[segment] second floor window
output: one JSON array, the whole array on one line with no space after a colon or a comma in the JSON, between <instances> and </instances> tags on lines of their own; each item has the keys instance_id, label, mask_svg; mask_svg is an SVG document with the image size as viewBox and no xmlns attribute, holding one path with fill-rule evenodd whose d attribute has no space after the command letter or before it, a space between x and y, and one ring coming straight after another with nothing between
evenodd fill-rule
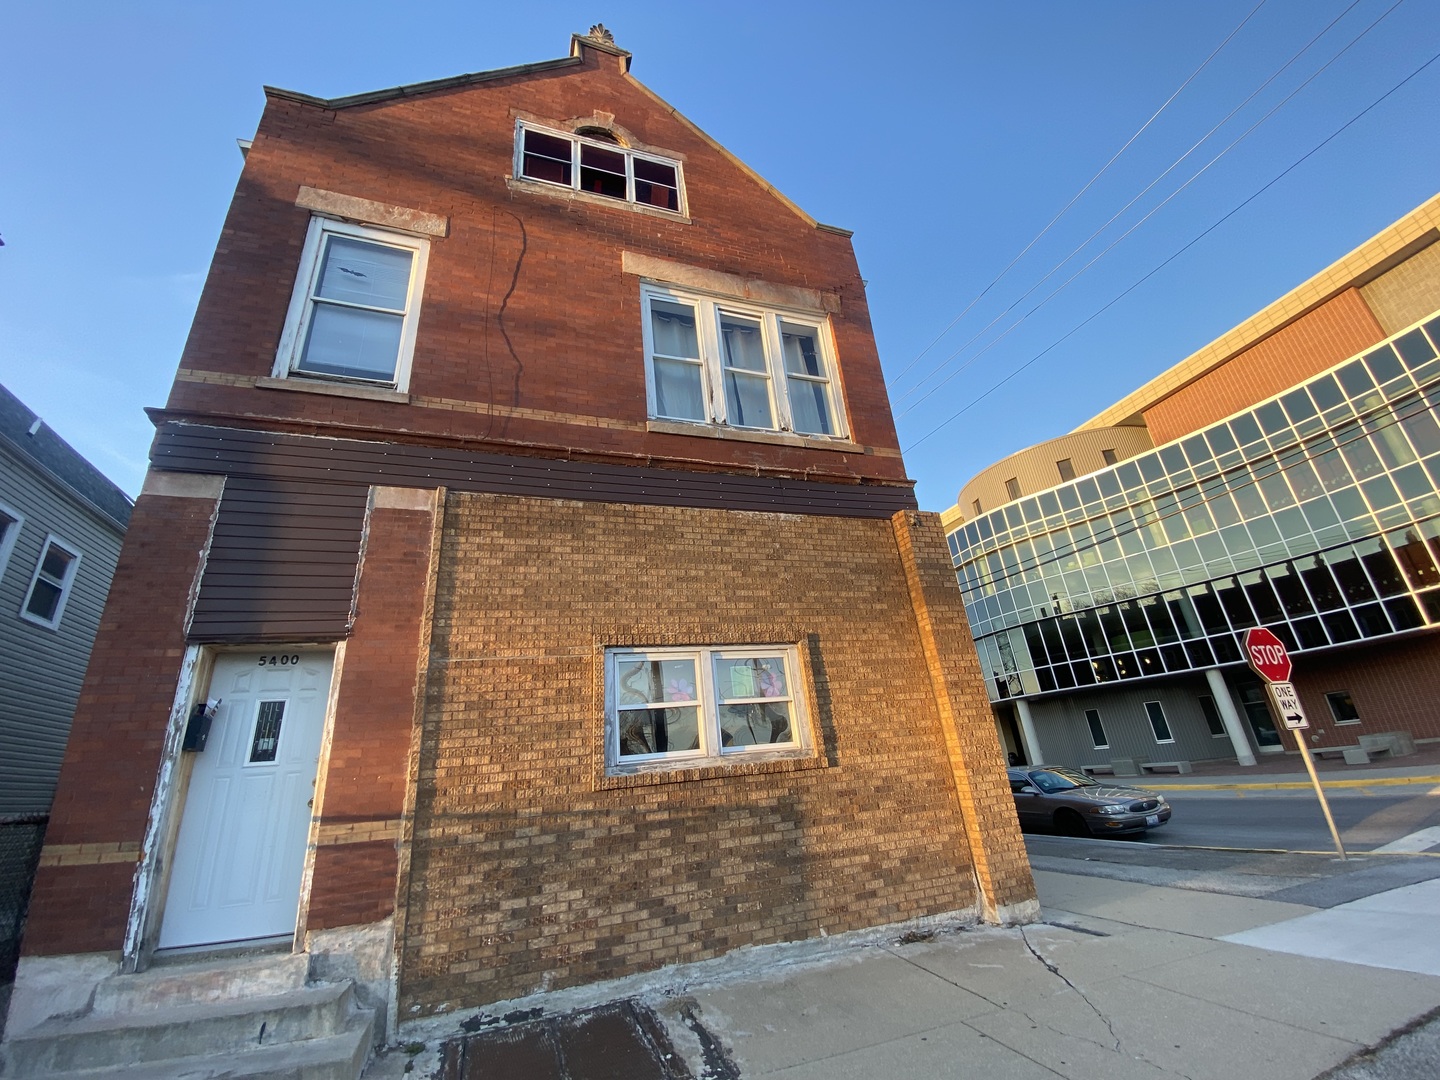
<instances>
[{"instance_id":1,"label":"second floor window","mask_svg":"<svg viewBox=\"0 0 1440 1080\"><path fill-rule=\"evenodd\" d=\"M821 316L784 312L656 287L646 287L643 294L649 411L652 418L712 424L764 431L789 431L807 436L842 437L846 434L840 411L827 321Z\"/></svg>"},{"instance_id":2,"label":"second floor window","mask_svg":"<svg viewBox=\"0 0 1440 1080\"><path fill-rule=\"evenodd\" d=\"M276 377L297 376L359 382L404 389L408 382L428 246L423 238L316 217L312 220L276 366Z\"/></svg>"},{"instance_id":3,"label":"second floor window","mask_svg":"<svg viewBox=\"0 0 1440 1080\"><path fill-rule=\"evenodd\" d=\"M54 536L49 536L46 541L33 575L22 610L22 616L28 620L52 629L59 626L79 564L80 553L66 546Z\"/></svg>"},{"instance_id":4,"label":"second floor window","mask_svg":"<svg viewBox=\"0 0 1440 1080\"><path fill-rule=\"evenodd\" d=\"M682 208L682 189L679 162L641 153L601 139L544 129L522 123L517 126L517 177L561 186L604 197L680 213Z\"/></svg>"}]
</instances>

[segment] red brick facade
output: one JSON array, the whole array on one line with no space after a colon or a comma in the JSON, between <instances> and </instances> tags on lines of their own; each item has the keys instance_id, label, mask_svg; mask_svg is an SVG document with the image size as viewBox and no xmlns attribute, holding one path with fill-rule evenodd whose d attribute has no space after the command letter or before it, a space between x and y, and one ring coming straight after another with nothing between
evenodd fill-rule
<instances>
[{"instance_id":1,"label":"red brick facade","mask_svg":"<svg viewBox=\"0 0 1440 1080\"><path fill-rule=\"evenodd\" d=\"M912 507L853 249L844 233L814 223L627 75L615 51L582 44L575 61L336 104L272 91L231 206L161 425L156 469L207 468L250 486L222 507L228 553L202 585L263 621L265 595L305 596L304 570L246 557L241 537L292 541L341 580L337 620L333 712L321 758L298 926L303 933L396 920L403 996L418 1012L716 955L729 949L959 911L1007 921L1039 911L938 521L849 495L872 490ZM155 925L172 831L148 821L183 655L245 640L185 633L215 502L144 497L137 507L64 771L27 949L32 954L128 949L127 965L149 960L125 929L135 880L145 925ZM639 267L676 267L676 284L809 297L833 334L848 441L718 429L680 435L648 420ZM608 645L717 645L785 642L803 654L817 724L816 753L801 763L752 762L650 783L603 774L603 651ZM432 237L408 392L271 378L310 219L304 188L433 216ZM517 117L566 129L607 123L625 143L684 161L686 218L511 180ZM545 487L545 470L584 461L630 474L623 493L581 490L572 498L445 492L423 461L443 451L453 481L479 484L457 452ZM339 521L354 523L370 490L350 621L346 622ZM187 465L163 454L203 428L210 448ZM175 816L187 769L182 755L156 817ZM330 484L348 496L306 507Z\"/></svg>"},{"instance_id":2,"label":"red brick facade","mask_svg":"<svg viewBox=\"0 0 1440 1080\"><path fill-rule=\"evenodd\" d=\"M405 810L417 688L428 638L427 620L435 519L431 510L371 506L357 594L355 628L346 642L338 676L337 719L324 774L315 865L306 925L309 930L376 921L390 915L394 908L399 822Z\"/></svg>"},{"instance_id":3,"label":"red brick facade","mask_svg":"<svg viewBox=\"0 0 1440 1080\"><path fill-rule=\"evenodd\" d=\"M539 76L523 76L337 110L271 95L227 218L167 408L177 415L222 416L242 425L324 427L354 436L367 432L411 440L462 439L472 446L519 445L534 453L583 453L631 463L782 470L810 475L904 481L904 473L854 252L846 235L815 226L618 68L614 57L586 49L584 66ZM625 252L829 294L852 438L873 453L850 453L647 432L639 278L621 270ZM408 407L254 387L253 379L271 374L311 213L295 204L302 185L447 217L448 235L432 240ZM612 114L634 143L683 160L689 221L572 199L565 191L519 190L504 179L512 174L517 116L559 125L594 113Z\"/></svg>"},{"instance_id":4,"label":"red brick facade","mask_svg":"<svg viewBox=\"0 0 1440 1080\"><path fill-rule=\"evenodd\" d=\"M122 946L135 868L139 858L167 728L185 653L184 622L197 578L200 556L207 543L217 500L142 494L136 502L74 720L30 907L24 946L32 954L118 950Z\"/></svg>"},{"instance_id":5,"label":"red brick facade","mask_svg":"<svg viewBox=\"0 0 1440 1080\"><path fill-rule=\"evenodd\" d=\"M1192 432L1249 407L1331 367L1387 336L1357 288L1349 288L1144 411L1144 420L1156 447Z\"/></svg>"},{"instance_id":6,"label":"red brick facade","mask_svg":"<svg viewBox=\"0 0 1440 1080\"><path fill-rule=\"evenodd\" d=\"M1331 651L1316 656L1296 655L1292 677L1312 727L1323 730L1322 745L1354 744L1358 735L1400 731L1410 732L1414 739L1440 739L1440 717L1434 705L1440 698L1440 639L1433 633ZM1336 727L1325 695L1342 691L1351 695L1360 723Z\"/></svg>"}]
</instances>

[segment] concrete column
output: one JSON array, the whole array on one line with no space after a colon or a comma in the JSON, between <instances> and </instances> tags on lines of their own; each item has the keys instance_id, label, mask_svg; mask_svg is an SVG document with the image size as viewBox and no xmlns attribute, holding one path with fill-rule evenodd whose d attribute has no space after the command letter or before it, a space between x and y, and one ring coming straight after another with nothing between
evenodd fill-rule
<instances>
[{"instance_id":1,"label":"concrete column","mask_svg":"<svg viewBox=\"0 0 1440 1080\"><path fill-rule=\"evenodd\" d=\"M1020 724L1022 737L1025 744L1025 753L1027 760L1030 765L1044 764L1044 760L1036 732L1028 700L1023 698L1015 698L1014 702Z\"/></svg>"},{"instance_id":2,"label":"concrete column","mask_svg":"<svg viewBox=\"0 0 1440 1080\"><path fill-rule=\"evenodd\" d=\"M1230 694L1228 686L1220 669L1212 668L1205 671L1208 686L1236 754L1239 766L1254 766L1256 761L1243 726Z\"/></svg>"}]
</instances>

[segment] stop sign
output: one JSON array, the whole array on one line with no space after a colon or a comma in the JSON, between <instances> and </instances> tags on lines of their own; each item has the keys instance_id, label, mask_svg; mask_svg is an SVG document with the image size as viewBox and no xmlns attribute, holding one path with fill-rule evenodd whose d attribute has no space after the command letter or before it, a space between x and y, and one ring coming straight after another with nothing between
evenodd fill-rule
<instances>
[{"instance_id":1,"label":"stop sign","mask_svg":"<svg viewBox=\"0 0 1440 1080\"><path fill-rule=\"evenodd\" d=\"M1268 682L1273 683L1289 681L1292 666L1284 645L1270 630L1262 627L1248 630L1243 641L1249 665Z\"/></svg>"}]
</instances>

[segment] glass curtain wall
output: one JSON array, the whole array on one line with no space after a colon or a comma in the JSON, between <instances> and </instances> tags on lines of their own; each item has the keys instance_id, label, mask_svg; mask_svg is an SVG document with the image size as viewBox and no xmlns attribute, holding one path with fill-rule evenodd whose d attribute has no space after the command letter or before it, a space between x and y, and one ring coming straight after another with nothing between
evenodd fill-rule
<instances>
[{"instance_id":1,"label":"glass curtain wall","mask_svg":"<svg viewBox=\"0 0 1440 1080\"><path fill-rule=\"evenodd\" d=\"M1241 662L1240 641L1246 628L1267 625L1296 653L1440 624L1440 319L1434 316L1368 351L1242 413L1142 455L979 516L948 535L949 546L992 700Z\"/></svg>"}]
</instances>

